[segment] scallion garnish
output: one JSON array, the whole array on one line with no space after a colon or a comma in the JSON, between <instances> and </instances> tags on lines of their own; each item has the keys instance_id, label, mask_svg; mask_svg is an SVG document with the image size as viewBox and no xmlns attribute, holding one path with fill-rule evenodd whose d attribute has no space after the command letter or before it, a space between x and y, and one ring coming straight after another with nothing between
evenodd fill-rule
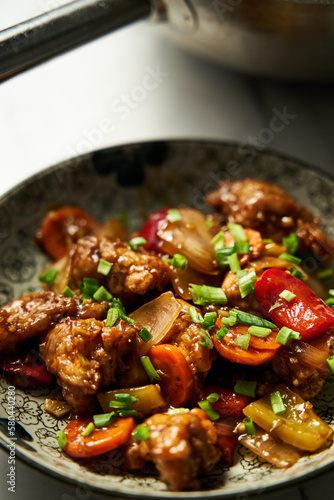
<instances>
[{"instance_id":1,"label":"scallion garnish","mask_svg":"<svg viewBox=\"0 0 334 500\"><path fill-rule=\"evenodd\" d=\"M334 271L332 268L327 268L319 270L316 274L317 276L320 280L324 281L333 277Z\"/></svg>"},{"instance_id":2,"label":"scallion garnish","mask_svg":"<svg viewBox=\"0 0 334 500\"><path fill-rule=\"evenodd\" d=\"M293 330L289 328L284 326L279 331L276 337L275 341L283 345L286 345L287 342L291 337L292 332L293 334Z\"/></svg>"},{"instance_id":3,"label":"scallion garnish","mask_svg":"<svg viewBox=\"0 0 334 500\"><path fill-rule=\"evenodd\" d=\"M253 325L248 328L248 333L255 336L260 338L264 338L271 334L272 332L272 330L268 328L261 327Z\"/></svg>"},{"instance_id":4,"label":"scallion garnish","mask_svg":"<svg viewBox=\"0 0 334 500\"><path fill-rule=\"evenodd\" d=\"M149 330L144 327L143 327L138 331L138 335L145 343L147 342L153 338L153 336L149 331Z\"/></svg>"},{"instance_id":5,"label":"scallion garnish","mask_svg":"<svg viewBox=\"0 0 334 500\"><path fill-rule=\"evenodd\" d=\"M275 309L282 306L282 303L277 301L277 302L274 303L270 308L268 312L270 312Z\"/></svg>"},{"instance_id":6,"label":"scallion garnish","mask_svg":"<svg viewBox=\"0 0 334 500\"><path fill-rule=\"evenodd\" d=\"M294 297L295 299L296 295L290 291L286 289L279 294L279 298L280 297L284 299L288 302L290 302Z\"/></svg>"},{"instance_id":7,"label":"scallion garnish","mask_svg":"<svg viewBox=\"0 0 334 500\"><path fill-rule=\"evenodd\" d=\"M118 416L121 417L136 417L138 414L136 410L132 409L130 410L126 409L122 410L122 409L118 411Z\"/></svg>"},{"instance_id":8,"label":"scallion garnish","mask_svg":"<svg viewBox=\"0 0 334 500\"><path fill-rule=\"evenodd\" d=\"M238 335L235 339L234 343L240 348L244 350L248 350L250 339L250 334L248 333L246 334Z\"/></svg>"},{"instance_id":9,"label":"scallion garnish","mask_svg":"<svg viewBox=\"0 0 334 500\"><path fill-rule=\"evenodd\" d=\"M224 248L225 244L225 235L223 231L219 231L212 239L211 242L215 249L216 250Z\"/></svg>"},{"instance_id":10,"label":"scallion garnish","mask_svg":"<svg viewBox=\"0 0 334 500\"><path fill-rule=\"evenodd\" d=\"M109 426L117 417L117 416L116 412L112 411L113 412L103 414L93 415L93 419L95 427L98 428Z\"/></svg>"},{"instance_id":11,"label":"scallion garnish","mask_svg":"<svg viewBox=\"0 0 334 500\"><path fill-rule=\"evenodd\" d=\"M192 296L192 299L195 304L203 306L212 304L225 305L227 302L227 298L222 288L203 285L189 284L189 290Z\"/></svg>"},{"instance_id":12,"label":"scallion garnish","mask_svg":"<svg viewBox=\"0 0 334 500\"><path fill-rule=\"evenodd\" d=\"M67 443L67 438L64 430L62 429L57 432L55 436L58 442L59 447L62 449L64 449Z\"/></svg>"},{"instance_id":13,"label":"scallion garnish","mask_svg":"<svg viewBox=\"0 0 334 500\"><path fill-rule=\"evenodd\" d=\"M227 327L225 326L224 326L218 330L215 334L215 337L219 340L223 340L226 335L228 332L229 331Z\"/></svg>"},{"instance_id":14,"label":"scallion garnish","mask_svg":"<svg viewBox=\"0 0 334 500\"><path fill-rule=\"evenodd\" d=\"M115 399L120 402L125 402L129 407L134 403L138 401L138 398L128 393L117 393L119 394L115 394Z\"/></svg>"},{"instance_id":15,"label":"scallion garnish","mask_svg":"<svg viewBox=\"0 0 334 500\"><path fill-rule=\"evenodd\" d=\"M233 326L237 323L237 319L233 317L229 316L230 317L221 317L221 323L224 325L229 326Z\"/></svg>"},{"instance_id":16,"label":"scallion garnish","mask_svg":"<svg viewBox=\"0 0 334 500\"><path fill-rule=\"evenodd\" d=\"M222 267L227 266L229 265L228 258L234 251L234 245L229 247L219 248L216 251L215 256L218 266Z\"/></svg>"},{"instance_id":17,"label":"scallion garnish","mask_svg":"<svg viewBox=\"0 0 334 500\"><path fill-rule=\"evenodd\" d=\"M238 379L234 386L234 392L238 394L254 397L256 396L256 391L257 383L256 381L252 381L244 380L240 379L239 381Z\"/></svg>"},{"instance_id":18,"label":"scallion garnish","mask_svg":"<svg viewBox=\"0 0 334 500\"><path fill-rule=\"evenodd\" d=\"M268 244L275 242L272 240L274 239L268 238L263 238L263 240L262 240L265 245Z\"/></svg>"},{"instance_id":19,"label":"scallion garnish","mask_svg":"<svg viewBox=\"0 0 334 500\"><path fill-rule=\"evenodd\" d=\"M228 263L232 272L235 273L236 273L241 270L240 262L239 262L237 253L235 252L233 253L227 257Z\"/></svg>"},{"instance_id":20,"label":"scallion garnish","mask_svg":"<svg viewBox=\"0 0 334 500\"><path fill-rule=\"evenodd\" d=\"M303 273L298 269L296 267L292 267L290 270L291 275L295 277L301 281L303 281L305 277Z\"/></svg>"},{"instance_id":21,"label":"scallion garnish","mask_svg":"<svg viewBox=\"0 0 334 500\"><path fill-rule=\"evenodd\" d=\"M129 224L128 215L125 211L123 211L118 214L118 219L124 226L128 227Z\"/></svg>"},{"instance_id":22,"label":"scallion garnish","mask_svg":"<svg viewBox=\"0 0 334 500\"><path fill-rule=\"evenodd\" d=\"M63 289L62 294L66 297L73 297L75 296L75 292L68 286L67 286Z\"/></svg>"},{"instance_id":23,"label":"scallion garnish","mask_svg":"<svg viewBox=\"0 0 334 500\"><path fill-rule=\"evenodd\" d=\"M104 286L100 286L96 291L93 296L94 299L99 302L105 301L109 302L112 298L112 296Z\"/></svg>"},{"instance_id":24,"label":"scallion garnish","mask_svg":"<svg viewBox=\"0 0 334 500\"><path fill-rule=\"evenodd\" d=\"M128 403L124 401L118 401L112 400L114 401L110 401L109 404L110 407L119 410L128 409Z\"/></svg>"},{"instance_id":25,"label":"scallion garnish","mask_svg":"<svg viewBox=\"0 0 334 500\"><path fill-rule=\"evenodd\" d=\"M331 373L334 373L334 355L331 356L326 359L328 360L326 360L329 366Z\"/></svg>"},{"instance_id":26,"label":"scallion garnish","mask_svg":"<svg viewBox=\"0 0 334 500\"><path fill-rule=\"evenodd\" d=\"M275 414L280 415L285 414L286 410L280 391L276 391L270 394L270 401L272 409Z\"/></svg>"},{"instance_id":27,"label":"scallion garnish","mask_svg":"<svg viewBox=\"0 0 334 500\"><path fill-rule=\"evenodd\" d=\"M228 223L227 225L230 232L232 236L234 241L237 243L247 243L248 241L244 228L239 224L232 223Z\"/></svg>"},{"instance_id":28,"label":"scallion garnish","mask_svg":"<svg viewBox=\"0 0 334 500\"><path fill-rule=\"evenodd\" d=\"M214 421L220 418L220 416L212 407L209 401L207 400L203 400L205 401L199 401L198 404L201 409L204 410L204 411L211 420Z\"/></svg>"},{"instance_id":29,"label":"scallion garnish","mask_svg":"<svg viewBox=\"0 0 334 500\"><path fill-rule=\"evenodd\" d=\"M99 262L97 270L98 273L103 275L106 276L108 275L113 265L111 262L106 261L106 260L101 258L99 261Z\"/></svg>"},{"instance_id":30,"label":"scallion garnish","mask_svg":"<svg viewBox=\"0 0 334 500\"><path fill-rule=\"evenodd\" d=\"M159 380L160 378L159 374L158 374L153 365L149 357L147 356L141 356L140 359L141 363L151 382L154 380Z\"/></svg>"},{"instance_id":31,"label":"scallion garnish","mask_svg":"<svg viewBox=\"0 0 334 500\"><path fill-rule=\"evenodd\" d=\"M297 234L295 233L290 233L287 237L283 237L282 240L283 244L287 250L290 254L294 254L297 250L299 245L299 238Z\"/></svg>"},{"instance_id":32,"label":"scallion garnish","mask_svg":"<svg viewBox=\"0 0 334 500\"><path fill-rule=\"evenodd\" d=\"M284 252L280 254L278 258L281 259L292 262L293 263L297 265L299 265L302 261L303 260L299 258L286 252Z\"/></svg>"},{"instance_id":33,"label":"scallion garnish","mask_svg":"<svg viewBox=\"0 0 334 500\"><path fill-rule=\"evenodd\" d=\"M245 427L246 433L249 435L255 435L256 433L256 429L253 421L251 417L247 417L243 419L243 423Z\"/></svg>"},{"instance_id":34,"label":"scallion garnish","mask_svg":"<svg viewBox=\"0 0 334 500\"><path fill-rule=\"evenodd\" d=\"M217 312L215 311L211 311L213 312L209 312L205 313L203 323L203 327L207 329L207 330L211 330L215 325L217 320Z\"/></svg>"},{"instance_id":35,"label":"scallion garnish","mask_svg":"<svg viewBox=\"0 0 334 500\"><path fill-rule=\"evenodd\" d=\"M181 414L186 413L190 411L188 408L169 408L167 412L167 414L172 415Z\"/></svg>"},{"instance_id":36,"label":"scallion garnish","mask_svg":"<svg viewBox=\"0 0 334 500\"><path fill-rule=\"evenodd\" d=\"M95 428L95 426L93 422L90 422L86 427L82 433L80 434L84 437L88 437L94 430Z\"/></svg>"},{"instance_id":37,"label":"scallion garnish","mask_svg":"<svg viewBox=\"0 0 334 500\"><path fill-rule=\"evenodd\" d=\"M243 242L236 242L234 245L234 251L241 254L249 254L250 252L250 245L247 241L247 243Z\"/></svg>"},{"instance_id":38,"label":"scallion garnish","mask_svg":"<svg viewBox=\"0 0 334 500\"><path fill-rule=\"evenodd\" d=\"M209 394L206 398L206 399L209 403L213 403L217 402L220 398L219 394L215 393L213 393Z\"/></svg>"},{"instance_id":39,"label":"scallion garnish","mask_svg":"<svg viewBox=\"0 0 334 500\"><path fill-rule=\"evenodd\" d=\"M213 343L210 335L206 330L202 329L199 333L201 336L203 340L199 344L203 347L205 347L211 350L213 347Z\"/></svg>"},{"instance_id":40,"label":"scallion garnish","mask_svg":"<svg viewBox=\"0 0 334 500\"><path fill-rule=\"evenodd\" d=\"M113 327L117 321L118 320L120 311L117 308L113 307L114 308L110 308L107 313L106 323L106 327Z\"/></svg>"},{"instance_id":41,"label":"scallion garnish","mask_svg":"<svg viewBox=\"0 0 334 500\"><path fill-rule=\"evenodd\" d=\"M53 285L57 276L59 271L55 269L47 269L44 274L39 276L39 281L48 285Z\"/></svg>"},{"instance_id":42,"label":"scallion garnish","mask_svg":"<svg viewBox=\"0 0 334 500\"><path fill-rule=\"evenodd\" d=\"M333 309L334 309L334 297L330 297L324 301L326 305Z\"/></svg>"},{"instance_id":43,"label":"scallion garnish","mask_svg":"<svg viewBox=\"0 0 334 500\"><path fill-rule=\"evenodd\" d=\"M137 425L137 426L132 434L134 438L135 438L140 441L145 441L150 437L151 431L150 427L144 424L139 424L141 425Z\"/></svg>"},{"instance_id":44,"label":"scallion garnish","mask_svg":"<svg viewBox=\"0 0 334 500\"><path fill-rule=\"evenodd\" d=\"M79 285L80 290L82 294L82 298L83 300L87 298L93 298L94 295L99 288L99 284L97 279L93 278L85 277L81 283Z\"/></svg>"},{"instance_id":45,"label":"scallion garnish","mask_svg":"<svg viewBox=\"0 0 334 500\"><path fill-rule=\"evenodd\" d=\"M244 298L249 294L254 292L254 287L256 280L257 282L257 277L255 271L253 270L251 271L246 270L242 271L238 271L237 274L237 282L240 290L241 298Z\"/></svg>"},{"instance_id":46,"label":"scallion garnish","mask_svg":"<svg viewBox=\"0 0 334 500\"><path fill-rule=\"evenodd\" d=\"M171 260L171 264L174 268L178 268L182 270L186 269L188 264L188 261L186 257L181 254L175 253Z\"/></svg>"},{"instance_id":47,"label":"scallion garnish","mask_svg":"<svg viewBox=\"0 0 334 500\"><path fill-rule=\"evenodd\" d=\"M131 239L128 243L132 250L137 251L140 249L140 246L143 246L147 244L147 242L145 239L145 238L139 236Z\"/></svg>"},{"instance_id":48,"label":"scallion garnish","mask_svg":"<svg viewBox=\"0 0 334 500\"><path fill-rule=\"evenodd\" d=\"M191 306L188 311L191 318L194 323L198 324L202 324L204 321L204 319L200 312L193 306Z\"/></svg>"},{"instance_id":49,"label":"scallion garnish","mask_svg":"<svg viewBox=\"0 0 334 500\"><path fill-rule=\"evenodd\" d=\"M167 216L170 222L178 222L183 220L182 216L179 210L177 209L169 209L167 212Z\"/></svg>"},{"instance_id":50,"label":"scallion garnish","mask_svg":"<svg viewBox=\"0 0 334 500\"><path fill-rule=\"evenodd\" d=\"M265 319L237 309L233 309L230 311L230 315L232 312L237 315L237 320L238 322L250 325L259 326L272 329L276 328L275 324Z\"/></svg>"}]
</instances>

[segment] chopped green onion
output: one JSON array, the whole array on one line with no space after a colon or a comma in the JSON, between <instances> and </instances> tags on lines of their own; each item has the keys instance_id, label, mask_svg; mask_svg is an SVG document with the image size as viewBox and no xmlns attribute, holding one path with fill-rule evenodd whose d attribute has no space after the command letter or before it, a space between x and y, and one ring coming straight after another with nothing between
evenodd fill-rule
<instances>
[{"instance_id":1,"label":"chopped green onion","mask_svg":"<svg viewBox=\"0 0 334 500\"><path fill-rule=\"evenodd\" d=\"M233 238L236 243L247 243L248 239L245 232L243 227L239 224L232 223L228 223L227 225L230 232Z\"/></svg>"},{"instance_id":2,"label":"chopped green onion","mask_svg":"<svg viewBox=\"0 0 334 500\"><path fill-rule=\"evenodd\" d=\"M65 433L63 429L59 431L58 431L55 436L58 442L59 447L62 449L64 449L67 443L67 438Z\"/></svg>"},{"instance_id":3,"label":"chopped green onion","mask_svg":"<svg viewBox=\"0 0 334 500\"><path fill-rule=\"evenodd\" d=\"M333 309L334 309L334 297L330 297L324 301L326 305Z\"/></svg>"},{"instance_id":4,"label":"chopped green onion","mask_svg":"<svg viewBox=\"0 0 334 500\"><path fill-rule=\"evenodd\" d=\"M280 297L284 299L288 302L290 302L294 297L295 299L296 295L290 291L286 289L279 294L279 298Z\"/></svg>"},{"instance_id":5,"label":"chopped green onion","mask_svg":"<svg viewBox=\"0 0 334 500\"><path fill-rule=\"evenodd\" d=\"M270 400L273 412L278 415L285 414L286 410L280 391L276 391L270 394Z\"/></svg>"},{"instance_id":6,"label":"chopped green onion","mask_svg":"<svg viewBox=\"0 0 334 500\"><path fill-rule=\"evenodd\" d=\"M93 278L85 277L81 283L80 283L79 287L82 294L82 298L84 299L89 298L93 298L94 295L99 288L99 284L97 279Z\"/></svg>"},{"instance_id":7,"label":"chopped green onion","mask_svg":"<svg viewBox=\"0 0 334 500\"><path fill-rule=\"evenodd\" d=\"M237 242L234 244L234 248L235 252L242 254L249 254L250 252L250 245L247 241L247 243L243 242Z\"/></svg>"},{"instance_id":8,"label":"chopped green onion","mask_svg":"<svg viewBox=\"0 0 334 500\"><path fill-rule=\"evenodd\" d=\"M214 221L212 215L208 215L205 222L206 222L206 225L210 228L212 228L214 224Z\"/></svg>"},{"instance_id":9,"label":"chopped green onion","mask_svg":"<svg viewBox=\"0 0 334 500\"><path fill-rule=\"evenodd\" d=\"M140 246L143 246L147 244L147 241L142 237L138 236L131 239L128 243L132 250L137 251L139 250Z\"/></svg>"},{"instance_id":10,"label":"chopped green onion","mask_svg":"<svg viewBox=\"0 0 334 500\"><path fill-rule=\"evenodd\" d=\"M259 318L259 317L243 311L237 309L233 309L230 311L230 315L233 311L237 316L237 320L241 323L247 324L250 325L259 326L272 329L276 328L275 324L263 318Z\"/></svg>"},{"instance_id":11,"label":"chopped green onion","mask_svg":"<svg viewBox=\"0 0 334 500\"><path fill-rule=\"evenodd\" d=\"M195 304L203 306L213 304L225 305L227 302L227 298L222 288L203 285L189 284L189 290L192 296L192 299Z\"/></svg>"},{"instance_id":12,"label":"chopped green onion","mask_svg":"<svg viewBox=\"0 0 334 500\"><path fill-rule=\"evenodd\" d=\"M128 227L129 224L128 215L125 211L121 211L118 215L118 219L124 226Z\"/></svg>"},{"instance_id":13,"label":"chopped green onion","mask_svg":"<svg viewBox=\"0 0 334 500\"><path fill-rule=\"evenodd\" d=\"M291 338L291 334L293 333L293 330L285 326L281 328L278 333L275 340L279 343L283 345L286 345L287 341Z\"/></svg>"},{"instance_id":14,"label":"chopped green onion","mask_svg":"<svg viewBox=\"0 0 334 500\"><path fill-rule=\"evenodd\" d=\"M299 340L301 339L301 335L300 333L296 331L292 331L291 335L290 333L290 338L295 340Z\"/></svg>"},{"instance_id":15,"label":"chopped green onion","mask_svg":"<svg viewBox=\"0 0 334 500\"><path fill-rule=\"evenodd\" d=\"M226 247L217 249L215 255L215 256L218 266L222 267L227 266L229 265L228 258L234 251L234 246L230 246L232 247Z\"/></svg>"},{"instance_id":16,"label":"chopped green onion","mask_svg":"<svg viewBox=\"0 0 334 500\"><path fill-rule=\"evenodd\" d=\"M103 414L93 415L93 419L95 427L98 428L109 426L112 421L117 417L117 415L113 410L112 412Z\"/></svg>"},{"instance_id":17,"label":"chopped green onion","mask_svg":"<svg viewBox=\"0 0 334 500\"><path fill-rule=\"evenodd\" d=\"M59 271L55 269L47 269L44 274L39 276L39 281L48 285L53 285L57 276Z\"/></svg>"},{"instance_id":18,"label":"chopped green onion","mask_svg":"<svg viewBox=\"0 0 334 500\"><path fill-rule=\"evenodd\" d=\"M109 402L109 406L112 408L121 410L125 409L123 410L129 409L128 406L129 406L127 402L125 401L114 401L114 400Z\"/></svg>"},{"instance_id":19,"label":"chopped green onion","mask_svg":"<svg viewBox=\"0 0 334 500\"><path fill-rule=\"evenodd\" d=\"M240 380L242 379L238 380L237 381L234 386L234 392L238 394L254 397L256 396L256 391L257 383L256 381Z\"/></svg>"},{"instance_id":20,"label":"chopped green onion","mask_svg":"<svg viewBox=\"0 0 334 500\"><path fill-rule=\"evenodd\" d=\"M117 309L124 314L125 314L125 309L120 299L115 297L113 297L111 303L111 307Z\"/></svg>"},{"instance_id":21,"label":"chopped green onion","mask_svg":"<svg viewBox=\"0 0 334 500\"><path fill-rule=\"evenodd\" d=\"M281 302L277 302L272 306L271 306L268 312L270 312L275 309L282 306L283 304Z\"/></svg>"},{"instance_id":22,"label":"chopped green onion","mask_svg":"<svg viewBox=\"0 0 334 500\"><path fill-rule=\"evenodd\" d=\"M207 330L211 330L215 325L217 320L217 312L215 311L211 311L213 312L209 312L205 313L204 318L203 325Z\"/></svg>"},{"instance_id":23,"label":"chopped green onion","mask_svg":"<svg viewBox=\"0 0 334 500\"><path fill-rule=\"evenodd\" d=\"M329 357L328 357L326 361L327 361L328 364L332 374L333 372L334 374L334 355L333 355Z\"/></svg>"},{"instance_id":24,"label":"chopped green onion","mask_svg":"<svg viewBox=\"0 0 334 500\"><path fill-rule=\"evenodd\" d=\"M107 313L106 323L106 327L113 327L117 321L118 320L120 311L117 308L113 307L114 308L110 308Z\"/></svg>"},{"instance_id":25,"label":"chopped green onion","mask_svg":"<svg viewBox=\"0 0 334 500\"><path fill-rule=\"evenodd\" d=\"M188 408L169 408L167 412L167 414L171 415L182 414L186 413L190 411Z\"/></svg>"},{"instance_id":26,"label":"chopped green onion","mask_svg":"<svg viewBox=\"0 0 334 500\"><path fill-rule=\"evenodd\" d=\"M139 424L141 425L137 425L132 435L138 440L141 441L145 441L150 437L151 431L150 427L144 424Z\"/></svg>"},{"instance_id":27,"label":"chopped green onion","mask_svg":"<svg viewBox=\"0 0 334 500\"><path fill-rule=\"evenodd\" d=\"M177 209L169 209L167 212L168 220L169 218L170 222L178 222L183 220L182 216L179 210Z\"/></svg>"},{"instance_id":28,"label":"chopped green onion","mask_svg":"<svg viewBox=\"0 0 334 500\"><path fill-rule=\"evenodd\" d=\"M145 343L147 342L153 338L153 336L149 331L149 330L144 327L143 327L138 331L138 335Z\"/></svg>"},{"instance_id":29,"label":"chopped green onion","mask_svg":"<svg viewBox=\"0 0 334 500\"><path fill-rule=\"evenodd\" d=\"M248 333L257 337L264 338L271 334L272 330L268 328L261 327L253 325L248 328Z\"/></svg>"},{"instance_id":30,"label":"chopped green onion","mask_svg":"<svg viewBox=\"0 0 334 500\"><path fill-rule=\"evenodd\" d=\"M210 401L205 400L203 401L199 401L198 404L202 410L204 410L208 417L213 421L214 421L220 418L220 415L214 410L209 402Z\"/></svg>"},{"instance_id":31,"label":"chopped green onion","mask_svg":"<svg viewBox=\"0 0 334 500\"><path fill-rule=\"evenodd\" d=\"M141 356L140 358L142 365L150 380L151 381L155 380L159 380L160 378L159 374L158 374L153 365L149 357L147 356Z\"/></svg>"},{"instance_id":32,"label":"chopped green onion","mask_svg":"<svg viewBox=\"0 0 334 500\"><path fill-rule=\"evenodd\" d=\"M225 244L225 235L223 231L219 231L212 239L211 242L215 249L216 250L224 248Z\"/></svg>"},{"instance_id":33,"label":"chopped green onion","mask_svg":"<svg viewBox=\"0 0 334 500\"><path fill-rule=\"evenodd\" d=\"M137 322L136 321L129 317L121 311L119 313L119 317L123 320L129 324L133 324Z\"/></svg>"},{"instance_id":34,"label":"chopped green onion","mask_svg":"<svg viewBox=\"0 0 334 500\"><path fill-rule=\"evenodd\" d=\"M218 401L220 398L219 394L216 393L212 393L208 395L206 399L209 403L213 403Z\"/></svg>"},{"instance_id":35,"label":"chopped green onion","mask_svg":"<svg viewBox=\"0 0 334 500\"><path fill-rule=\"evenodd\" d=\"M75 292L68 286L67 286L63 289L62 294L66 297L73 297L75 296Z\"/></svg>"},{"instance_id":36,"label":"chopped green onion","mask_svg":"<svg viewBox=\"0 0 334 500\"><path fill-rule=\"evenodd\" d=\"M233 317L229 316L230 317L222 317L221 319L221 323L224 325L229 326L233 326L237 323L237 319Z\"/></svg>"},{"instance_id":37,"label":"chopped green onion","mask_svg":"<svg viewBox=\"0 0 334 500\"><path fill-rule=\"evenodd\" d=\"M297 250L299 245L299 238L297 234L295 233L290 233L287 237L283 237L282 241L287 250L290 254L294 254Z\"/></svg>"},{"instance_id":38,"label":"chopped green onion","mask_svg":"<svg viewBox=\"0 0 334 500\"><path fill-rule=\"evenodd\" d=\"M128 406L132 406L132 404L138 401L138 397L132 395L128 393L117 393L119 394L115 394L116 401L123 402L125 402Z\"/></svg>"},{"instance_id":39,"label":"chopped green onion","mask_svg":"<svg viewBox=\"0 0 334 500\"><path fill-rule=\"evenodd\" d=\"M213 343L210 335L207 331L202 329L200 332L199 332L203 340L199 344L203 347L205 347L211 350L213 347Z\"/></svg>"},{"instance_id":40,"label":"chopped green onion","mask_svg":"<svg viewBox=\"0 0 334 500\"><path fill-rule=\"evenodd\" d=\"M292 262L293 263L297 265L299 265L302 261L303 260L295 256L285 252L281 253L278 258L281 259Z\"/></svg>"},{"instance_id":41,"label":"chopped green onion","mask_svg":"<svg viewBox=\"0 0 334 500\"><path fill-rule=\"evenodd\" d=\"M238 271L237 274L237 279L238 285L240 290L241 298L245 298L249 293L253 293L254 291L254 287L256 280L257 282L257 277L255 271L253 270L251 271L245 271L247 272L242 271Z\"/></svg>"},{"instance_id":42,"label":"chopped green onion","mask_svg":"<svg viewBox=\"0 0 334 500\"><path fill-rule=\"evenodd\" d=\"M334 289L329 289L329 291L328 292L331 297L334 297Z\"/></svg>"},{"instance_id":43,"label":"chopped green onion","mask_svg":"<svg viewBox=\"0 0 334 500\"><path fill-rule=\"evenodd\" d=\"M332 276L333 278L334 270L331 268L326 268L321 270L320 270L316 273L317 277L321 280L326 280L331 278Z\"/></svg>"},{"instance_id":44,"label":"chopped green onion","mask_svg":"<svg viewBox=\"0 0 334 500\"><path fill-rule=\"evenodd\" d=\"M98 273L103 275L106 276L108 275L113 265L112 263L105 260L101 258L99 261L98 267L97 270Z\"/></svg>"},{"instance_id":45,"label":"chopped green onion","mask_svg":"<svg viewBox=\"0 0 334 500\"><path fill-rule=\"evenodd\" d=\"M264 244L267 244L275 242L272 240L274 239L269 238L265 238L262 240Z\"/></svg>"},{"instance_id":46,"label":"chopped green onion","mask_svg":"<svg viewBox=\"0 0 334 500\"><path fill-rule=\"evenodd\" d=\"M112 298L112 296L104 286L100 286L96 292L94 293L93 297L96 301L100 302L105 301L110 301Z\"/></svg>"},{"instance_id":47,"label":"chopped green onion","mask_svg":"<svg viewBox=\"0 0 334 500\"><path fill-rule=\"evenodd\" d=\"M237 253L235 252L226 258L228 259L228 263L232 272L236 273L236 272L241 270L241 267L239 262Z\"/></svg>"},{"instance_id":48,"label":"chopped green onion","mask_svg":"<svg viewBox=\"0 0 334 500\"><path fill-rule=\"evenodd\" d=\"M256 433L256 429L253 421L251 417L247 417L243 419L243 423L245 426L246 433L249 435L255 435Z\"/></svg>"},{"instance_id":49,"label":"chopped green onion","mask_svg":"<svg viewBox=\"0 0 334 500\"><path fill-rule=\"evenodd\" d=\"M303 273L301 271L294 267L293 266L290 270L291 275L295 277L301 281L303 281L305 277Z\"/></svg>"},{"instance_id":50,"label":"chopped green onion","mask_svg":"<svg viewBox=\"0 0 334 500\"><path fill-rule=\"evenodd\" d=\"M234 341L236 345L240 348L244 350L248 350L250 339L250 335L248 332L247 334L243 334L236 337L235 341Z\"/></svg>"},{"instance_id":51,"label":"chopped green onion","mask_svg":"<svg viewBox=\"0 0 334 500\"><path fill-rule=\"evenodd\" d=\"M202 324L204 321L204 319L200 312L193 306L191 306L188 311L193 322L197 324Z\"/></svg>"},{"instance_id":52,"label":"chopped green onion","mask_svg":"<svg viewBox=\"0 0 334 500\"><path fill-rule=\"evenodd\" d=\"M181 254L176 253L171 260L171 264L174 268L178 268L182 270L186 269L188 264L188 261L186 257Z\"/></svg>"},{"instance_id":53,"label":"chopped green onion","mask_svg":"<svg viewBox=\"0 0 334 500\"><path fill-rule=\"evenodd\" d=\"M118 412L118 416L121 417L136 417L138 415L136 410L132 409L130 410L127 409L123 410L119 410Z\"/></svg>"},{"instance_id":54,"label":"chopped green onion","mask_svg":"<svg viewBox=\"0 0 334 500\"><path fill-rule=\"evenodd\" d=\"M224 326L218 330L215 334L215 337L219 340L223 340L226 335L228 332L229 331L227 327Z\"/></svg>"},{"instance_id":55,"label":"chopped green onion","mask_svg":"<svg viewBox=\"0 0 334 500\"><path fill-rule=\"evenodd\" d=\"M95 426L93 422L90 422L86 427L82 433L80 434L84 437L88 437L94 430L95 428Z\"/></svg>"}]
</instances>

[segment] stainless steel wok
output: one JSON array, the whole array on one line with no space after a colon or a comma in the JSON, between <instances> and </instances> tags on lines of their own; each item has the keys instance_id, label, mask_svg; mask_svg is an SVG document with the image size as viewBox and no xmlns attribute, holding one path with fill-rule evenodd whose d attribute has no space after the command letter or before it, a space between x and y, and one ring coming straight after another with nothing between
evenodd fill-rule
<instances>
[{"instance_id":1,"label":"stainless steel wok","mask_svg":"<svg viewBox=\"0 0 334 500\"><path fill-rule=\"evenodd\" d=\"M39 62L142 18L164 21L168 29L168 36L184 47L233 69L251 74L280 79L329 81L334 79L334 0L78 0L43 15L0 32L0 78L5 78Z\"/></svg>"}]
</instances>

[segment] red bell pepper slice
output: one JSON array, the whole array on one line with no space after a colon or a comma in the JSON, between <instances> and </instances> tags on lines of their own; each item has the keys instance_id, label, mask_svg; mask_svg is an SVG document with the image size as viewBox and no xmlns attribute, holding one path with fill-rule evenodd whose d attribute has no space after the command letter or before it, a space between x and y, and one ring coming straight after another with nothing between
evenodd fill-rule
<instances>
[{"instance_id":1,"label":"red bell pepper slice","mask_svg":"<svg viewBox=\"0 0 334 500\"><path fill-rule=\"evenodd\" d=\"M327 331L334 323L334 311L329 307L304 283L287 272L277 269L270 269L265 271L255 284L255 295L263 313L267 316L280 328L284 326L300 333L302 340L310 339ZM295 296L292 300L288 301L279 295L285 290L292 292ZM271 309L275 305L278 307Z\"/></svg>"},{"instance_id":2,"label":"red bell pepper slice","mask_svg":"<svg viewBox=\"0 0 334 500\"><path fill-rule=\"evenodd\" d=\"M164 208L155 212L150 215L141 228L138 235L144 238L148 242L143 248L153 251L157 253L161 252L161 247L163 242L157 233L161 225L165 222L167 218L168 208Z\"/></svg>"},{"instance_id":3,"label":"red bell pepper slice","mask_svg":"<svg viewBox=\"0 0 334 500\"><path fill-rule=\"evenodd\" d=\"M15 383L21 387L34 389L38 387L50 386L52 382L52 375L47 370L44 362L40 357L36 357L34 361L26 363L19 355L11 354L6 356L2 363L2 370L7 377L15 377Z\"/></svg>"}]
</instances>

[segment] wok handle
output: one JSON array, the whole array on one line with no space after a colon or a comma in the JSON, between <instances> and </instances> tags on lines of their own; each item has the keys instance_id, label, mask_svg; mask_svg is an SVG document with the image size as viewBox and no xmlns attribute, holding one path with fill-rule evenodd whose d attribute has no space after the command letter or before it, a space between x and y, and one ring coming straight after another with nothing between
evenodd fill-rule
<instances>
[{"instance_id":1,"label":"wok handle","mask_svg":"<svg viewBox=\"0 0 334 500\"><path fill-rule=\"evenodd\" d=\"M3 80L29 67L91 40L148 15L151 13L151 0L77 0L67 5L62 6L51 11L0 32L0 80Z\"/></svg>"}]
</instances>

